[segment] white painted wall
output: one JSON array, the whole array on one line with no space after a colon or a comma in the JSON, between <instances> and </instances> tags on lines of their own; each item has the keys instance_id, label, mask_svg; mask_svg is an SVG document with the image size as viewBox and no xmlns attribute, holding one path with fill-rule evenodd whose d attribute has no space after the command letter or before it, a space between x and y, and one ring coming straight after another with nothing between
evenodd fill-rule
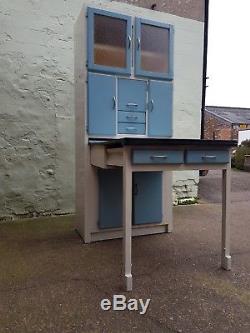
<instances>
[{"instance_id":1,"label":"white painted wall","mask_svg":"<svg viewBox=\"0 0 250 333\"><path fill-rule=\"evenodd\" d=\"M50 1L26 0L0 0L0 156L0 217L30 214L67 213L74 211L74 133L73 90L73 25L81 7L82 0L67 1L57 0Z\"/></svg>"},{"instance_id":2,"label":"white painted wall","mask_svg":"<svg viewBox=\"0 0 250 333\"><path fill-rule=\"evenodd\" d=\"M245 129L247 130L239 130L238 133L238 145L240 145L242 141L246 140L250 140L250 129Z\"/></svg>"},{"instance_id":3,"label":"white painted wall","mask_svg":"<svg viewBox=\"0 0 250 333\"><path fill-rule=\"evenodd\" d=\"M74 213L74 126L73 61L73 25L84 1L80 0L10 0L0 0L0 168L0 218L28 215ZM175 45L174 137L198 138L200 130L200 117L203 23L163 13L150 11L150 19L168 21L176 26ZM121 3L93 1L98 6L111 6L121 11L125 8L134 15L135 8ZM184 186L182 180L188 177L192 183L195 177L193 172L178 178L180 186ZM148 12L142 8L136 8L137 14ZM195 187L191 186L190 191L195 191Z\"/></svg>"}]
</instances>

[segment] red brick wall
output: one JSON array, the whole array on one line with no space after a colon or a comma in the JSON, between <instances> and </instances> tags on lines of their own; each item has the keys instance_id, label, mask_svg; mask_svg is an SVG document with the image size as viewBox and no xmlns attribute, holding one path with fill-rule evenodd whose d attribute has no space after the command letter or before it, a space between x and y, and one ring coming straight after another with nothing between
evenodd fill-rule
<instances>
[{"instance_id":1,"label":"red brick wall","mask_svg":"<svg viewBox=\"0 0 250 333\"><path fill-rule=\"evenodd\" d=\"M204 21L204 16L205 0L163 0L118 0L116 1L132 4L136 6L142 7L150 9L153 4L156 10L169 13L175 15L196 20L200 21Z\"/></svg>"},{"instance_id":2,"label":"red brick wall","mask_svg":"<svg viewBox=\"0 0 250 333\"><path fill-rule=\"evenodd\" d=\"M224 120L210 114L211 113L205 112L204 119L204 138L207 139L214 139L229 140L236 139L237 141L238 135L238 131L237 129L233 129L231 123L229 123Z\"/></svg>"}]
</instances>

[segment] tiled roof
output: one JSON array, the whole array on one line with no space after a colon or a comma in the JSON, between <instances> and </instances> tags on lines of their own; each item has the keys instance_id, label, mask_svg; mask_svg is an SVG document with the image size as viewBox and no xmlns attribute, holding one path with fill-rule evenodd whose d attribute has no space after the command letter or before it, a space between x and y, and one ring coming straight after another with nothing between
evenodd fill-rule
<instances>
[{"instance_id":1,"label":"tiled roof","mask_svg":"<svg viewBox=\"0 0 250 333\"><path fill-rule=\"evenodd\" d=\"M250 124L250 108L231 107L217 106L206 106L206 111L233 124Z\"/></svg>"}]
</instances>

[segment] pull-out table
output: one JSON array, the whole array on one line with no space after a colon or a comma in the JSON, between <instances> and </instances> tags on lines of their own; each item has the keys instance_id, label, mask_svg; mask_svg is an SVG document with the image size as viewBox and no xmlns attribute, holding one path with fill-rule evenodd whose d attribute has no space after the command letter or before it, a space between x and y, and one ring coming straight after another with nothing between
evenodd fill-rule
<instances>
[{"instance_id":1,"label":"pull-out table","mask_svg":"<svg viewBox=\"0 0 250 333\"><path fill-rule=\"evenodd\" d=\"M230 152L232 147L237 145L236 141L187 139L159 139L137 138L106 139L92 138L89 142L90 146L91 164L97 167L119 167L123 168L123 235L124 272L126 291L132 291L132 273L131 269L132 259L131 252L132 234L132 176L133 172L139 172L160 171L162 172L188 170L206 170L217 169L222 170L222 234L221 267L227 270L231 270L230 239L230 203L231 181L231 172ZM163 212L170 207L167 203L163 201Z\"/></svg>"}]
</instances>

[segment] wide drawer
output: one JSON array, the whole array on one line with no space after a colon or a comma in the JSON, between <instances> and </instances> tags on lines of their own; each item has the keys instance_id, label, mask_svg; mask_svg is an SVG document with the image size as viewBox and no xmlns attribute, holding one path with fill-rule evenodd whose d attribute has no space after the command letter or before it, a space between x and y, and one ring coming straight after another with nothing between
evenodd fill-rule
<instances>
[{"instance_id":1,"label":"wide drawer","mask_svg":"<svg viewBox=\"0 0 250 333\"><path fill-rule=\"evenodd\" d=\"M216 163L214 164L224 163L228 163L230 159L229 152L230 151L224 150L226 151L212 150L203 151L195 150L188 150L186 154L186 163L193 164L198 163L211 164Z\"/></svg>"},{"instance_id":2,"label":"wide drawer","mask_svg":"<svg viewBox=\"0 0 250 333\"><path fill-rule=\"evenodd\" d=\"M145 113L143 112L129 112L119 111L118 114L118 121L121 122L138 123L145 123Z\"/></svg>"},{"instance_id":3,"label":"wide drawer","mask_svg":"<svg viewBox=\"0 0 250 333\"><path fill-rule=\"evenodd\" d=\"M146 108L146 94L147 86L146 81L137 80L129 79L119 79L118 82L118 110L129 111L141 111L145 112Z\"/></svg>"},{"instance_id":4,"label":"wide drawer","mask_svg":"<svg viewBox=\"0 0 250 333\"><path fill-rule=\"evenodd\" d=\"M118 133L121 134L141 134L141 135L145 134L145 124L134 123L124 122L125 123L120 122L122 123L118 123Z\"/></svg>"},{"instance_id":5,"label":"wide drawer","mask_svg":"<svg viewBox=\"0 0 250 333\"><path fill-rule=\"evenodd\" d=\"M184 152L181 150L133 150L132 155L132 163L137 164L179 164L184 163Z\"/></svg>"}]
</instances>

